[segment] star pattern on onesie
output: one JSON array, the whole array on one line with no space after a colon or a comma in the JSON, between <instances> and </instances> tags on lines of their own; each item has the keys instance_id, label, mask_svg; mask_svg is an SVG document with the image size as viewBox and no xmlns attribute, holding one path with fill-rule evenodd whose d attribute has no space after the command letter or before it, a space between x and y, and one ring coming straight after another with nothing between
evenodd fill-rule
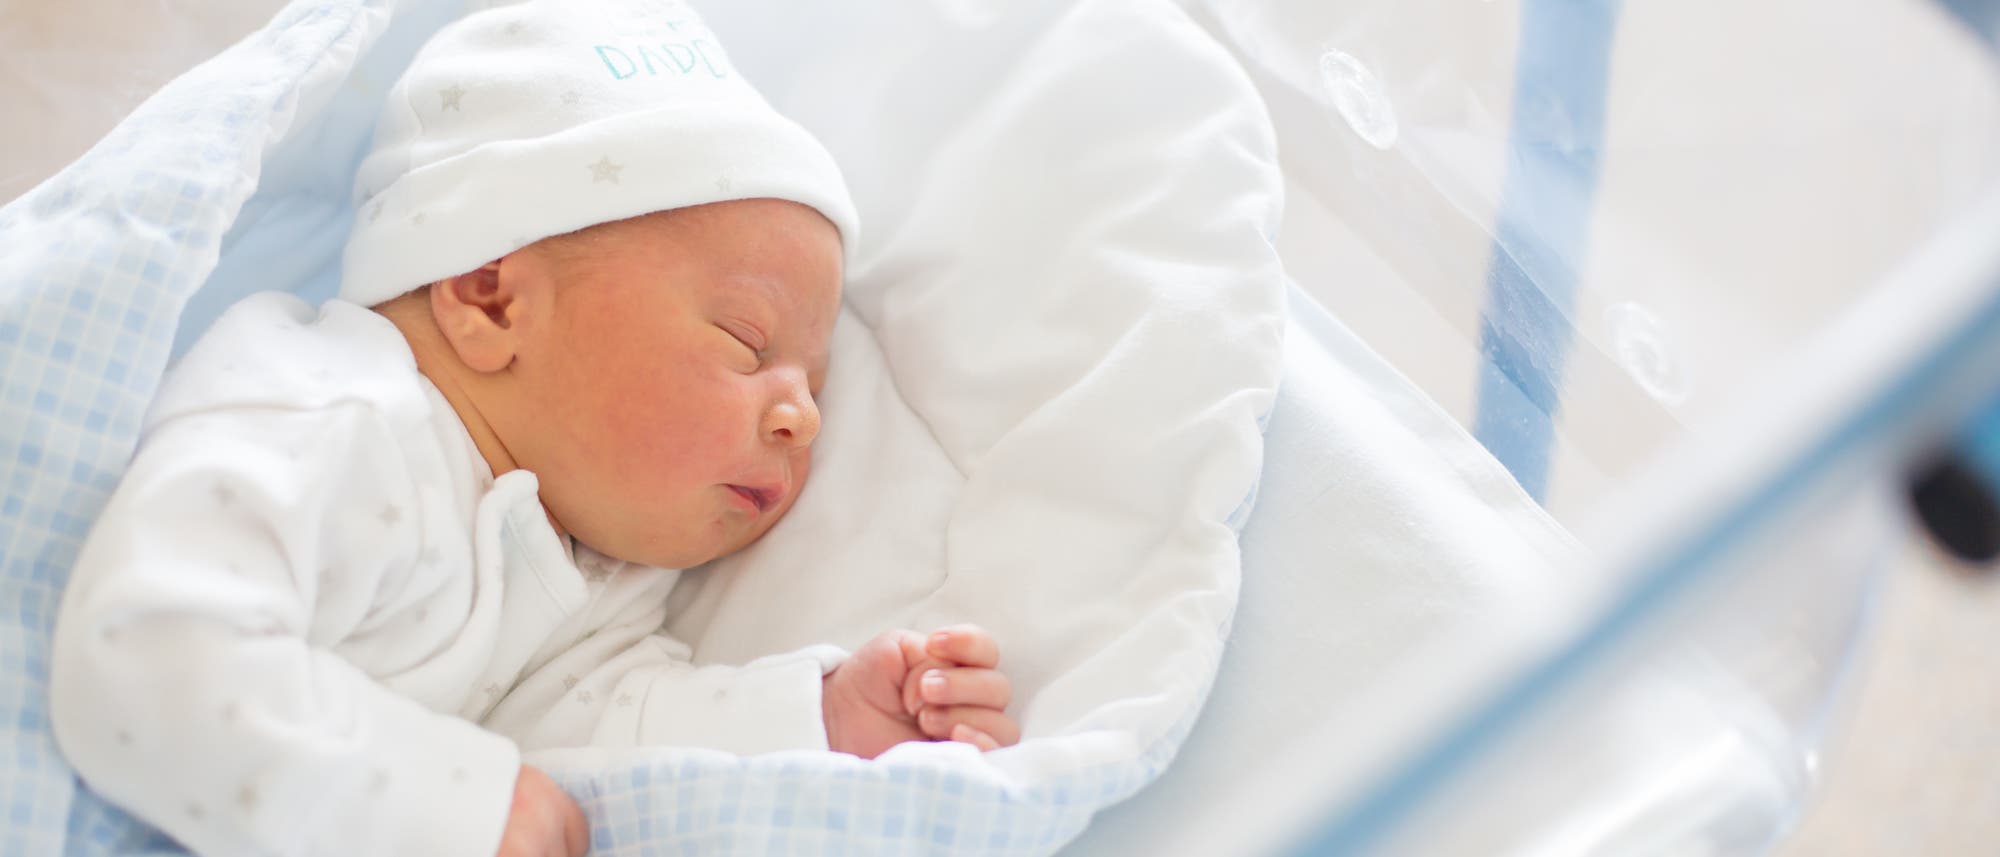
<instances>
[{"instance_id":1,"label":"star pattern on onesie","mask_svg":"<svg viewBox=\"0 0 2000 857\"><path fill-rule=\"evenodd\" d=\"M593 184L601 182L619 183L619 174L624 166L613 163L606 154L597 162L586 167L593 173Z\"/></svg>"},{"instance_id":2,"label":"star pattern on onesie","mask_svg":"<svg viewBox=\"0 0 2000 857\"><path fill-rule=\"evenodd\" d=\"M440 111L449 110L462 111L460 101L467 91L461 86L454 84L447 88L439 90L439 96L441 100Z\"/></svg>"}]
</instances>

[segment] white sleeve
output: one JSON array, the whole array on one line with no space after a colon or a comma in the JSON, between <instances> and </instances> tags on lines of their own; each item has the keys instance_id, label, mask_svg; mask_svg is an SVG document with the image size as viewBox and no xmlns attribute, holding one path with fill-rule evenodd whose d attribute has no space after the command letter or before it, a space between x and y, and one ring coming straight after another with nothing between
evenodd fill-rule
<instances>
[{"instance_id":1,"label":"white sleeve","mask_svg":"<svg viewBox=\"0 0 2000 857\"><path fill-rule=\"evenodd\" d=\"M792 749L828 749L821 696L823 677L847 657L835 646L816 646L802 651L769 656L742 666L691 665L685 645L661 633L646 638L589 676L595 683L608 689L591 700L573 692L563 704L578 708L596 721L587 744L601 747L688 746L709 748L746 755ZM598 711L586 712L593 703Z\"/></svg>"},{"instance_id":2,"label":"white sleeve","mask_svg":"<svg viewBox=\"0 0 2000 857\"><path fill-rule=\"evenodd\" d=\"M630 608L529 674L485 720L489 727L515 738L524 752L584 746L619 748L646 746L701 747L746 755L792 749L828 749L821 700L822 679L848 656L836 646L822 645L762 658L745 665L693 665L689 646L659 631L665 615L664 590L629 601Z\"/></svg>"},{"instance_id":3,"label":"white sleeve","mask_svg":"<svg viewBox=\"0 0 2000 857\"><path fill-rule=\"evenodd\" d=\"M371 630L377 603L410 570L417 541L382 526L414 513L416 498L394 437L371 408L353 403L315 411L267 409L201 414L168 421L152 430L85 544L64 594L53 645L50 681L53 729L66 756L89 786L202 855L492 855L498 848L519 766L518 750L506 739L397 695L329 650L344 638Z\"/></svg>"}]
</instances>

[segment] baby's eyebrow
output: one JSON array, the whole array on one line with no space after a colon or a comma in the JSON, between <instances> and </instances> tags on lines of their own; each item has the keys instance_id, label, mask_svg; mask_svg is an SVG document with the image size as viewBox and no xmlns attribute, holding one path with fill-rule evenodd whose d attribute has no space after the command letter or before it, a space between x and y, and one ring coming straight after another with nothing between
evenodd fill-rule
<instances>
[{"instance_id":1,"label":"baby's eyebrow","mask_svg":"<svg viewBox=\"0 0 2000 857\"><path fill-rule=\"evenodd\" d=\"M749 276L732 276L715 283L713 290L717 302L724 308L745 309L757 309L760 315L776 318L783 315L779 312L773 286L766 278Z\"/></svg>"}]
</instances>

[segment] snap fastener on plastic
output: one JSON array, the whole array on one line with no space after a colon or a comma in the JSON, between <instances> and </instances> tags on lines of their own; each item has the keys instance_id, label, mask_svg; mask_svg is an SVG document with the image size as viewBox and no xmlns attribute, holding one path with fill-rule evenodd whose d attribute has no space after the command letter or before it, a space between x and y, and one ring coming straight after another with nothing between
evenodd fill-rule
<instances>
[{"instance_id":1,"label":"snap fastener on plastic","mask_svg":"<svg viewBox=\"0 0 2000 857\"><path fill-rule=\"evenodd\" d=\"M1615 360L1646 393L1663 404L1671 406L1684 402L1688 395L1690 384L1683 369L1675 358L1659 318L1644 306L1631 302L1623 302L1607 307L1605 318L1610 334Z\"/></svg>"},{"instance_id":2,"label":"snap fastener on plastic","mask_svg":"<svg viewBox=\"0 0 2000 857\"><path fill-rule=\"evenodd\" d=\"M1331 104L1358 136L1375 148L1387 150L1397 142L1398 124L1387 94L1373 72L1351 55L1337 50L1329 50L1320 58L1319 67L1320 78Z\"/></svg>"}]
</instances>

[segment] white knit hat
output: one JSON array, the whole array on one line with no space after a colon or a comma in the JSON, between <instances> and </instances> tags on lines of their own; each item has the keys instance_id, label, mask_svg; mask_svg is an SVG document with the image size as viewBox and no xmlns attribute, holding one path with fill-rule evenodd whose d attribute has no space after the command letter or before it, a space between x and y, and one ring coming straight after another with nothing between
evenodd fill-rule
<instances>
[{"instance_id":1,"label":"white knit hat","mask_svg":"<svg viewBox=\"0 0 2000 857\"><path fill-rule=\"evenodd\" d=\"M774 110L734 69L713 34L681 0L525 0L474 13L439 30L388 94L373 146L356 177L357 220L345 250L341 299L371 306L442 278L465 273L541 238L656 211L734 199L779 198L813 206L838 228L851 259L858 230L853 205L834 159L811 134Z\"/></svg>"}]
</instances>

